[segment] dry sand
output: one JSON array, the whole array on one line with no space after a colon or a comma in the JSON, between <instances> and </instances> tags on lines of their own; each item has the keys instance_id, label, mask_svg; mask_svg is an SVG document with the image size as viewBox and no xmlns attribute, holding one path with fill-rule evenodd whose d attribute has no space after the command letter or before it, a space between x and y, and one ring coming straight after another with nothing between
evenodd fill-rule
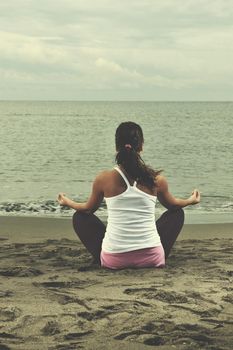
<instances>
[{"instance_id":1,"label":"dry sand","mask_svg":"<svg viewBox=\"0 0 233 350\"><path fill-rule=\"evenodd\" d=\"M70 219L49 219L13 217L1 217L0 282L0 350L8 349L39 350L103 349L176 349L188 350L203 349L220 350L233 348L233 332L232 255L232 224L210 225L186 225L167 262L166 269L128 269L117 271L102 269L91 263L92 260L73 233Z\"/></svg>"}]
</instances>

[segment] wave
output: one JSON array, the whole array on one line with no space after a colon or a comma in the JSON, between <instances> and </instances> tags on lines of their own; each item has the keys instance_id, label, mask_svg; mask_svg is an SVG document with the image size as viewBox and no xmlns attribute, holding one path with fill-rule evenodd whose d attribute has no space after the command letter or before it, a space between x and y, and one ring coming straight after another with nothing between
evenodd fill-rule
<instances>
[{"instance_id":1,"label":"wave","mask_svg":"<svg viewBox=\"0 0 233 350\"><path fill-rule=\"evenodd\" d=\"M32 201L24 203L25 202L8 202L0 203L0 214L5 215L29 215L52 216L61 217L65 216L69 217L73 215L74 210L69 208L65 206L60 206L58 202L53 200L42 201L32 202ZM101 211L105 211L106 207L105 203L102 203L99 209Z\"/></svg>"},{"instance_id":2,"label":"wave","mask_svg":"<svg viewBox=\"0 0 233 350\"><path fill-rule=\"evenodd\" d=\"M229 203L224 204L221 206L223 210L225 210L232 209L233 211L233 202L229 202Z\"/></svg>"},{"instance_id":3,"label":"wave","mask_svg":"<svg viewBox=\"0 0 233 350\"><path fill-rule=\"evenodd\" d=\"M56 200L45 200L41 201L17 202L6 202L0 203L0 215L12 215L19 216L24 215L41 216L64 217L70 217L74 214L74 210L64 206L60 206ZM191 213L233 213L233 202L228 200L228 201L223 203L219 203L217 206L212 203L210 206L209 203L194 205L196 206L189 206L184 209ZM98 215L107 217L107 210L105 202L103 202L98 210ZM158 206L156 208L156 213L159 214L163 212L164 208L158 202Z\"/></svg>"}]
</instances>

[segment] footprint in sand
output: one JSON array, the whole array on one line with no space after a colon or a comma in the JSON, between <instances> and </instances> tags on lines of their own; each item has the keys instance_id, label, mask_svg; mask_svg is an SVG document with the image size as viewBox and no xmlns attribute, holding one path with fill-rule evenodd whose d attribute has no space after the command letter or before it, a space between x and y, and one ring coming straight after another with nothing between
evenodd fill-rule
<instances>
[{"instance_id":1,"label":"footprint in sand","mask_svg":"<svg viewBox=\"0 0 233 350\"><path fill-rule=\"evenodd\" d=\"M149 323L144 326L140 329L138 329L126 332L122 332L116 335L113 339L120 340L133 340L140 343L141 342L146 345L154 347L158 346L160 349L160 346L164 346L164 349L176 348L178 349L180 345L182 349L192 350L193 349L210 349L212 350L223 349L218 347L214 348L210 346L214 343L213 336L216 330L207 328L196 324L176 324L172 322L166 323L164 319L163 321L154 323Z\"/></svg>"},{"instance_id":2,"label":"footprint in sand","mask_svg":"<svg viewBox=\"0 0 233 350\"><path fill-rule=\"evenodd\" d=\"M71 340L79 338L90 334L94 332L90 330L88 331L81 332L69 333L64 336L65 341L66 340Z\"/></svg>"},{"instance_id":3,"label":"footprint in sand","mask_svg":"<svg viewBox=\"0 0 233 350\"><path fill-rule=\"evenodd\" d=\"M44 287L49 289L56 288L54 289L71 288L75 288L82 289L95 284L99 283L99 282L88 280L77 280L75 281L49 281L38 283L40 282L33 282L33 285L37 287L39 286Z\"/></svg>"},{"instance_id":4,"label":"footprint in sand","mask_svg":"<svg viewBox=\"0 0 233 350\"><path fill-rule=\"evenodd\" d=\"M60 327L58 322L54 321L48 321L45 325L41 330L42 334L45 336L49 336L54 335L60 333Z\"/></svg>"},{"instance_id":5,"label":"footprint in sand","mask_svg":"<svg viewBox=\"0 0 233 350\"><path fill-rule=\"evenodd\" d=\"M233 295L232 294L228 294L224 296L223 295L222 300L227 302L233 304Z\"/></svg>"},{"instance_id":6,"label":"footprint in sand","mask_svg":"<svg viewBox=\"0 0 233 350\"><path fill-rule=\"evenodd\" d=\"M80 312L76 315L78 316L85 319L86 320L91 321L96 320L107 317L110 312L111 314L111 310L107 311L108 310L100 310L102 309L92 312Z\"/></svg>"},{"instance_id":7,"label":"footprint in sand","mask_svg":"<svg viewBox=\"0 0 233 350\"><path fill-rule=\"evenodd\" d=\"M142 297L144 298L157 300L170 303L186 303L189 299L184 295L180 293L177 293L173 291L171 292L163 290L158 290L155 288L129 288L124 290L124 293L129 294L137 295Z\"/></svg>"},{"instance_id":8,"label":"footprint in sand","mask_svg":"<svg viewBox=\"0 0 233 350\"><path fill-rule=\"evenodd\" d=\"M22 311L21 309L17 307L13 307L9 306L10 307L1 307L0 310L0 320L3 322L13 321L21 315Z\"/></svg>"},{"instance_id":9,"label":"footprint in sand","mask_svg":"<svg viewBox=\"0 0 233 350\"><path fill-rule=\"evenodd\" d=\"M5 291L0 291L0 298L11 297L14 295L13 291L7 290Z\"/></svg>"},{"instance_id":10,"label":"footprint in sand","mask_svg":"<svg viewBox=\"0 0 233 350\"><path fill-rule=\"evenodd\" d=\"M50 350L70 350L85 349L85 346L80 345L80 342L74 343L73 342L69 344L65 343L66 344L60 344L55 347L51 348L48 349Z\"/></svg>"},{"instance_id":11,"label":"footprint in sand","mask_svg":"<svg viewBox=\"0 0 233 350\"><path fill-rule=\"evenodd\" d=\"M99 320L105 318L107 318L112 315L116 315L118 313L125 312L125 311L127 308L127 303L116 303L118 304L103 305L101 308L94 311L88 311L80 312L76 315L88 321L94 321ZM137 302L135 302L134 305L137 305Z\"/></svg>"},{"instance_id":12,"label":"footprint in sand","mask_svg":"<svg viewBox=\"0 0 233 350\"><path fill-rule=\"evenodd\" d=\"M11 348L6 345L2 344L0 344L0 350L11 350Z\"/></svg>"},{"instance_id":13,"label":"footprint in sand","mask_svg":"<svg viewBox=\"0 0 233 350\"><path fill-rule=\"evenodd\" d=\"M13 334L5 332L0 332L0 339L4 338L5 339L19 339L21 338ZM0 345L0 350L1 350L1 343Z\"/></svg>"},{"instance_id":14,"label":"footprint in sand","mask_svg":"<svg viewBox=\"0 0 233 350\"><path fill-rule=\"evenodd\" d=\"M14 267L2 269L0 271L0 275L10 277L30 277L37 276L43 274L43 272L37 269L31 267L23 266L16 266Z\"/></svg>"},{"instance_id":15,"label":"footprint in sand","mask_svg":"<svg viewBox=\"0 0 233 350\"><path fill-rule=\"evenodd\" d=\"M164 345L165 343L165 342L164 338L163 338L159 336L154 336L156 337L149 338L144 341L145 346L146 345L155 346Z\"/></svg>"}]
</instances>

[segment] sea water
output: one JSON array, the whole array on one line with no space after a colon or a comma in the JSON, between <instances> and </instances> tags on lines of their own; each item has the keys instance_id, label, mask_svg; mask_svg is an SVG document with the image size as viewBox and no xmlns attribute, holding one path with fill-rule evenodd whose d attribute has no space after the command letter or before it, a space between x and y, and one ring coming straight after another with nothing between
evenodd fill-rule
<instances>
[{"instance_id":1,"label":"sea water","mask_svg":"<svg viewBox=\"0 0 233 350\"><path fill-rule=\"evenodd\" d=\"M212 219L224 217L233 222L233 164L232 160L233 148L232 136L233 124L233 102L158 102L64 101L0 101L0 134L1 146L0 191L0 215L11 215L71 216L74 211L59 205L56 199L59 192L64 192L73 199L82 202L88 198L95 176L103 170L110 169L115 165L115 150L114 139L116 127L123 121L134 121L140 124L144 133L145 142L142 156L146 163L157 169L161 169L169 184L169 189L176 197L187 198L195 187L202 192L202 199L200 204L186 208L187 215L193 219L197 215L211 215ZM104 202L97 213L101 216L106 216L106 207ZM164 210L158 205L157 216Z\"/></svg>"}]
</instances>

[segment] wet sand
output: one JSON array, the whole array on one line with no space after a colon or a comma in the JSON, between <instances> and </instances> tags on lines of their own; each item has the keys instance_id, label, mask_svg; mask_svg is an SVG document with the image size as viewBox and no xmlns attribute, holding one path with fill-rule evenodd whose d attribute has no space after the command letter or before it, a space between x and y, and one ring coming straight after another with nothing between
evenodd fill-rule
<instances>
[{"instance_id":1,"label":"wet sand","mask_svg":"<svg viewBox=\"0 0 233 350\"><path fill-rule=\"evenodd\" d=\"M0 217L0 238L1 242L0 255L0 350L8 349L19 350L59 349L63 350L82 349L150 349L154 348L166 350L175 349L187 350L204 349L219 350L232 349L233 339L232 333L233 325L233 288L232 284L233 272L232 264L233 224L221 224L185 225L180 237L172 251L165 269L128 269L117 271L104 269L92 264L92 259L82 246L73 232L70 219L56 219L12 217Z\"/></svg>"}]
</instances>

